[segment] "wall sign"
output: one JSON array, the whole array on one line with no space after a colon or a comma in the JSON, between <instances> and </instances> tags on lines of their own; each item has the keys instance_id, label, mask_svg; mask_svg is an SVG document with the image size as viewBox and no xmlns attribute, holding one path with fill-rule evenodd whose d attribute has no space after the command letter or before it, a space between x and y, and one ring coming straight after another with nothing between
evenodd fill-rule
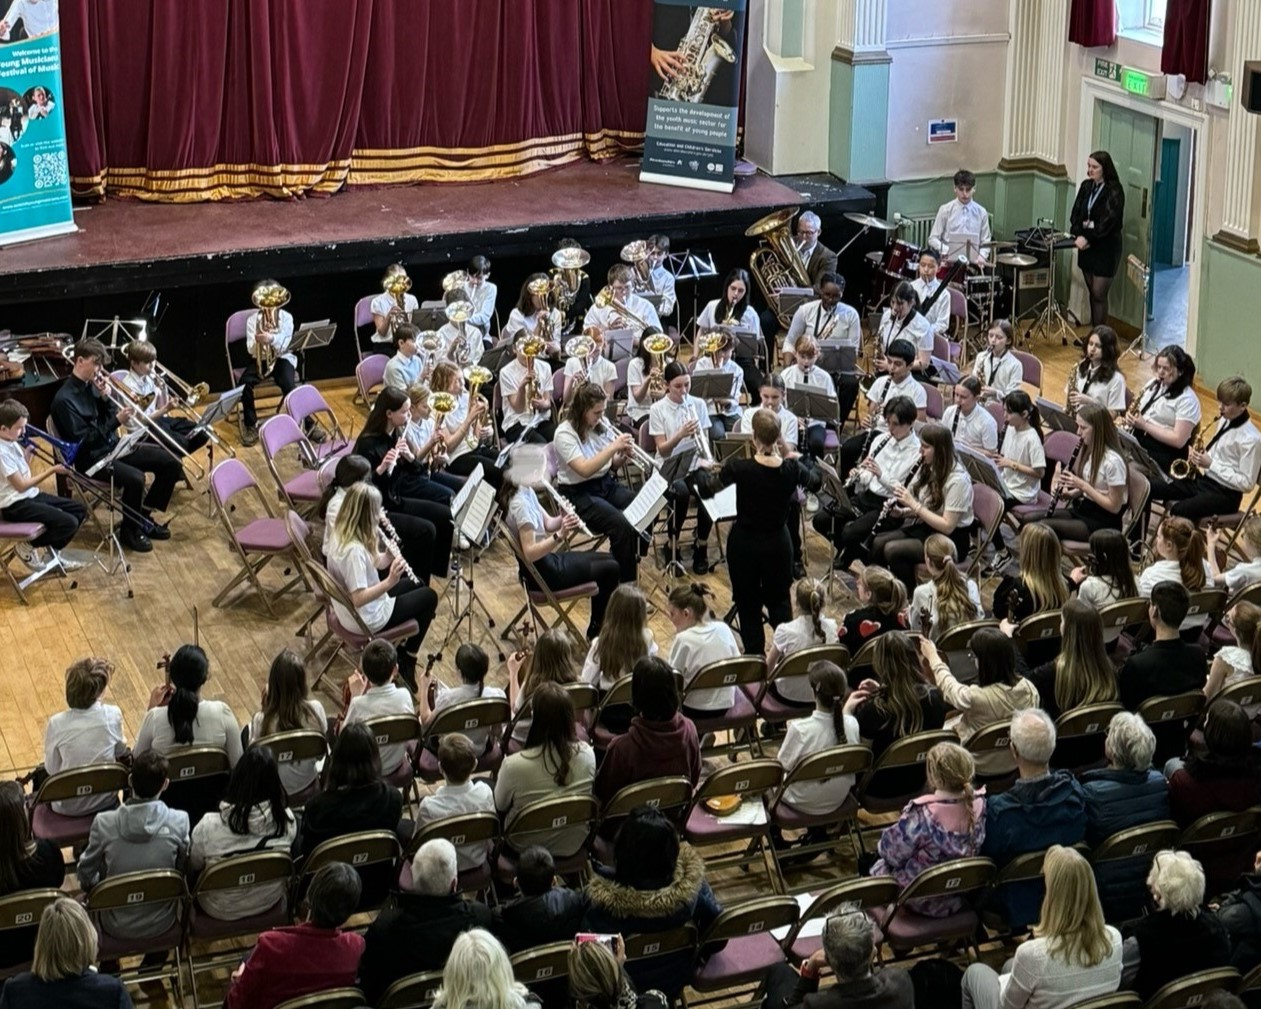
<instances>
[{"instance_id":1,"label":"wall sign","mask_svg":"<svg viewBox=\"0 0 1261 1009\"><path fill-rule=\"evenodd\" d=\"M932 144L956 142L958 138L958 121L954 119L935 119L928 122L927 143Z\"/></svg>"}]
</instances>

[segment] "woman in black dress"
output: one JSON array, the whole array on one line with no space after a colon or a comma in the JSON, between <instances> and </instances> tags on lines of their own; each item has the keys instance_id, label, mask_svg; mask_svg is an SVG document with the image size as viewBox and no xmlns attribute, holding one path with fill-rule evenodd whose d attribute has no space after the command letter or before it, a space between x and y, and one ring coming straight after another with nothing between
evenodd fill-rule
<instances>
[{"instance_id":1,"label":"woman in black dress","mask_svg":"<svg viewBox=\"0 0 1261 1009\"><path fill-rule=\"evenodd\" d=\"M1122 227L1124 212L1125 194L1110 154L1099 149L1087 158L1087 177L1080 186L1070 216L1070 232L1075 238L1079 264L1089 294L1091 326L1106 324L1108 317L1108 293L1122 258Z\"/></svg>"},{"instance_id":2,"label":"woman in black dress","mask_svg":"<svg viewBox=\"0 0 1261 1009\"><path fill-rule=\"evenodd\" d=\"M764 604L772 627L792 619L791 594L793 551L788 529L789 506L799 486L814 491L821 485L821 477L796 458L781 458L777 447L780 437L780 420L768 409L759 409L752 415L753 458L729 458L715 477L707 473L698 480L704 490L717 490L735 483L737 490L737 514L728 542L728 563L733 595L739 618L744 654L764 655L765 645L762 611Z\"/></svg>"}]
</instances>

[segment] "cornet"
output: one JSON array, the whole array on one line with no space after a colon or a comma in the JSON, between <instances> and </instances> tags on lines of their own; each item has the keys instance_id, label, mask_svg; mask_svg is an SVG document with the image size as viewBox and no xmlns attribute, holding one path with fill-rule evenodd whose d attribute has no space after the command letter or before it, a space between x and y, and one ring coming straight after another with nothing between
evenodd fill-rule
<instances>
[{"instance_id":1,"label":"cornet","mask_svg":"<svg viewBox=\"0 0 1261 1009\"><path fill-rule=\"evenodd\" d=\"M643 342L644 348L652 355L654 368L657 373L652 376L649 385L650 396L655 399L664 395L666 390L664 378L662 374L666 364L666 356L674 347L674 341L668 336L662 333L657 333L645 338Z\"/></svg>"},{"instance_id":2,"label":"cornet","mask_svg":"<svg viewBox=\"0 0 1261 1009\"><path fill-rule=\"evenodd\" d=\"M488 369L479 365L472 365L464 369L463 374L469 388L469 409L471 413L475 401L486 405L486 399L478 394L480 387L493 381L494 376ZM480 435L475 427L470 429L466 439L469 448L476 448L481 442Z\"/></svg>"},{"instance_id":3,"label":"cornet","mask_svg":"<svg viewBox=\"0 0 1261 1009\"><path fill-rule=\"evenodd\" d=\"M655 459L632 439L630 450L631 460L645 477L656 468L657 464ZM593 433L602 438L612 439L618 435L605 420L601 420L593 429Z\"/></svg>"}]
</instances>

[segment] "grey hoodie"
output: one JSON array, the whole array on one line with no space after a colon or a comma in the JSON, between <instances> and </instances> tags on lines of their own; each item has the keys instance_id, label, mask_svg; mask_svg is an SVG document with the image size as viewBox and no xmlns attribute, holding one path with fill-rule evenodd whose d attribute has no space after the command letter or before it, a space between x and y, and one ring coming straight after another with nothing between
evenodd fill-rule
<instances>
[{"instance_id":1,"label":"grey hoodie","mask_svg":"<svg viewBox=\"0 0 1261 1009\"><path fill-rule=\"evenodd\" d=\"M98 813L93 822L88 843L78 863L78 880L86 892L103 879L137 871L182 868L190 843L189 817L185 812L171 809L159 799L129 801L119 808ZM176 923L176 905L163 905L107 913L101 917L104 930L113 936L148 937L159 935Z\"/></svg>"}]
</instances>

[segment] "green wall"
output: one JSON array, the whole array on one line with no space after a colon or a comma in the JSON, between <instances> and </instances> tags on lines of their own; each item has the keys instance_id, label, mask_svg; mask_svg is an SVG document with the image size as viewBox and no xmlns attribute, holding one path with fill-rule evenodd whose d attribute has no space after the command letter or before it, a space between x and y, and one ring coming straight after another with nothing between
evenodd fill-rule
<instances>
[{"instance_id":1,"label":"green wall","mask_svg":"<svg viewBox=\"0 0 1261 1009\"><path fill-rule=\"evenodd\" d=\"M1071 181L1031 171L1009 172L977 172L976 198L992 214L994 235L999 238L1009 239L1015 230L1032 226L1039 217L1053 217L1059 227L1066 227L1068 210L1075 190ZM935 179L892 183L888 194L888 212L891 217L897 211L908 217L921 217L934 213L941 204L953 198L953 186L949 176Z\"/></svg>"},{"instance_id":2,"label":"green wall","mask_svg":"<svg viewBox=\"0 0 1261 1009\"><path fill-rule=\"evenodd\" d=\"M1211 240L1203 243L1196 352L1197 378L1210 390L1224 378L1238 373L1256 384L1258 373L1253 355L1257 353L1256 320L1261 317L1261 258L1229 248Z\"/></svg>"},{"instance_id":3,"label":"green wall","mask_svg":"<svg viewBox=\"0 0 1261 1009\"><path fill-rule=\"evenodd\" d=\"M829 154L829 171L853 183L880 182L886 178L886 160L889 80L889 61L851 64L833 58L831 65Z\"/></svg>"}]
</instances>

